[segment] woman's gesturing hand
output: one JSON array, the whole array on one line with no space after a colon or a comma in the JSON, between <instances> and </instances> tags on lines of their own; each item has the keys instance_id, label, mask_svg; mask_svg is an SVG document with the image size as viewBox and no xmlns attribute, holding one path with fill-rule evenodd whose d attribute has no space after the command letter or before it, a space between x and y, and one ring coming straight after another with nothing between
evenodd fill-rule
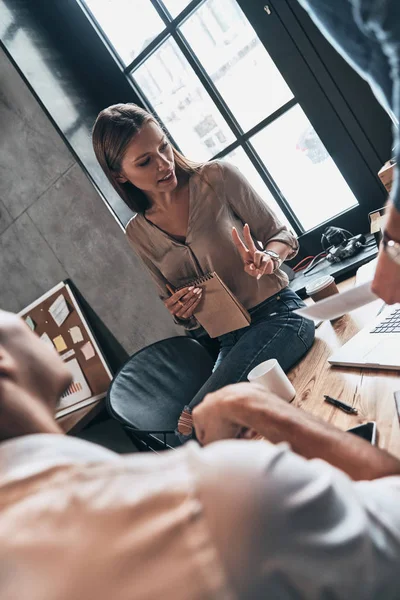
<instances>
[{"instance_id":1,"label":"woman's gesturing hand","mask_svg":"<svg viewBox=\"0 0 400 600\"><path fill-rule=\"evenodd\" d=\"M190 319L198 305L202 297L202 288L192 286L181 289L175 292L163 302L169 311L174 317L185 320Z\"/></svg>"},{"instance_id":2,"label":"woman's gesturing hand","mask_svg":"<svg viewBox=\"0 0 400 600\"><path fill-rule=\"evenodd\" d=\"M272 258L263 252L257 249L251 236L251 233L248 224L245 224L243 230L243 234L246 244L241 239L235 227L232 230L232 237L242 259L244 264L244 269L247 274L258 279L262 276L271 274L274 270L275 265Z\"/></svg>"}]
</instances>

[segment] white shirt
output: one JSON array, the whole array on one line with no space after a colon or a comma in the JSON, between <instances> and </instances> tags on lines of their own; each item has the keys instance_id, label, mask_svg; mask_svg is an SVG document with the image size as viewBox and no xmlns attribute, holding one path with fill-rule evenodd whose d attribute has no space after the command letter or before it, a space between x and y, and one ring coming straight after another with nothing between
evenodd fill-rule
<instances>
[{"instance_id":1,"label":"white shirt","mask_svg":"<svg viewBox=\"0 0 400 600\"><path fill-rule=\"evenodd\" d=\"M273 446L263 442L232 441L216 443L202 450L193 442L178 450L156 455L150 454L118 455L93 444L61 435L31 435L0 444L0 600L153 600L160 598L179 600L206 599L315 599L388 600L400 597L400 478L394 477L368 482L353 483L346 475L322 461L308 461L291 452L286 445Z\"/></svg>"}]
</instances>

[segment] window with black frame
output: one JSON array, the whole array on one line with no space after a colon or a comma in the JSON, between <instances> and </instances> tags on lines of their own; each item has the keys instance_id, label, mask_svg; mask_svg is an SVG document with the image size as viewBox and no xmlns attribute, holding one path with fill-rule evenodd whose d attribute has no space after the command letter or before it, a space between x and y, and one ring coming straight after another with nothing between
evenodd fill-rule
<instances>
[{"instance_id":1,"label":"window with black frame","mask_svg":"<svg viewBox=\"0 0 400 600\"><path fill-rule=\"evenodd\" d=\"M237 166L253 186L284 222L299 235L316 227L358 204L355 196L311 124L295 96L246 17L235 0L112 0L85 0L84 4L105 40L110 45L145 105L158 116L178 148L191 159L202 161L223 157ZM321 188L325 189L325 202L320 202Z\"/></svg>"}]
</instances>

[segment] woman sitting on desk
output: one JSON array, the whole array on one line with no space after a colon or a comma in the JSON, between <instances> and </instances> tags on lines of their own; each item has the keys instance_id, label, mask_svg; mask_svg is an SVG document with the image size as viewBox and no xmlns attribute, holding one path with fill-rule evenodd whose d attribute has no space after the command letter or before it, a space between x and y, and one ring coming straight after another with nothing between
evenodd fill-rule
<instances>
[{"instance_id":1,"label":"woman sitting on desk","mask_svg":"<svg viewBox=\"0 0 400 600\"><path fill-rule=\"evenodd\" d=\"M252 368L266 359L276 358L286 372L311 348L314 337L314 324L291 312L305 304L288 287L288 278L279 268L283 260L296 256L298 245L296 239L279 221L263 200L259 197L239 171L229 163L217 160L203 164L195 163L182 156L169 142L165 134L152 115L134 104L118 104L103 110L96 120L93 131L93 144L97 159L111 183L128 206L137 213L127 224L126 233L129 241L150 272L158 287L161 299L176 321L190 331L199 327L195 317L197 308L202 298L202 288L189 285L191 281L214 270L251 315L251 325L219 337L220 351L212 375L182 414L177 430L183 437L191 433L190 411L209 393L229 384L244 381ZM172 290L185 286L169 296L168 289Z\"/></svg>"}]
</instances>

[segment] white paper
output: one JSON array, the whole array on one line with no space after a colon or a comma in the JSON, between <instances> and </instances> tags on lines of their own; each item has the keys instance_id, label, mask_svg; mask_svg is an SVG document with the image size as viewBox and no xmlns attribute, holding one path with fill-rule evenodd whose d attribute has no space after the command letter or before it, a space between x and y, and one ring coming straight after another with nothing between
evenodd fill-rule
<instances>
[{"instance_id":1,"label":"white paper","mask_svg":"<svg viewBox=\"0 0 400 600\"><path fill-rule=\"evenodd\" d=\"M48 335L47 333L43 333L40 337L40 338L43 342L49 346L51 346L55 350L54 345L52 341Z\"/></svg>"},{"instance_id":2,"label":"white paper","mask_svg":"<svg viewBox=\"0 0 400 600\"><path fill-rule=\"evenodd\" d=\"M92 395L92 393L87 383L81 368L77 360L73 359L65 364L72 374L73 380L71 384L61 397L57 409L59 410L88 398Z\"/></svg>"},{"instance_id":3,"label":"white paper","mask_svg":"<svg viewBox=\"0 0 400 600\"><path fill-rule=\"evenodd\" d=\"M357 269L356 276L356 285L360 285L364 283L372 281L374 278L377 265L378 261L378 258L376 258L371 261L363 265Z\"/></svg>"},{"instance_id":4,"label":"white paper","mask_svg":"<svg viewBox=\"0 0 400 600\"><path fill-rule=\"evenodd\" d=\"M49 311L54 320L59 327L63 324L69 314L69 311L67 303L63 294L60 294L50 307Z\"/></svg>"},{"instance_id":5,"label":"white paper","mask_svg":"<svg viewBox=\"0 0 400 600\"><path fill-rule=\"evenodd\" d=\"M75 326L70 329L69 330L70 335L74 344L78 343L84 340L81 330L79 326Z\"/></svg>"},{"instance_id":6,"label":"white paper","mask_svg":"<svg viewBox=\"0 0 400 600\"><path fill-rule=\"evenodd\" d=\"M371 281L345 291L331 296L308 306L294 311L295 313L307 318L315 320L321 319L325 320L329 320L337 318L354 310L378 299L378 298L371 290Z\"/></svg>"},{"instance_id":7,"label":"white paper","mask_svg":"<svg viewBox=\"0 0 400 600\"><path fill-rule=\"evenodd\" d=\"M73 349L70 350L61 355L60 354L60 358L64 361L65 361L75 355L75 350Z\"/></svg>"}]
</instances>

